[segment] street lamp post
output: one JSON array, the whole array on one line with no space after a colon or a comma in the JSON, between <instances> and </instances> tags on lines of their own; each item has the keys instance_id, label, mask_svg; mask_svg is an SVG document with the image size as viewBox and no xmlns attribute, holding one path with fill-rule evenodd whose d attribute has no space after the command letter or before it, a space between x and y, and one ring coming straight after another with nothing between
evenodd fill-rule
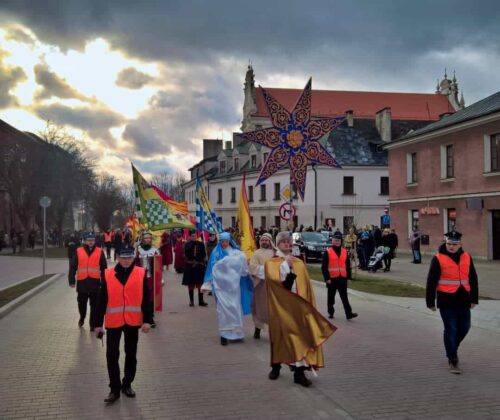
<instances>
[{"instance_id":1,"label":"street lamp post","mask_svg":"<svg viewBox=\"0 0 500 420\"><path fill-rule=\"evenodd\" d=\"M51 202L50 198L46 196L42 196L44 197L41 197L39 203L40 205L43 209L43 258L42 271L42 275L45 276L46 256L46 208L50 207Z\"/></svg>"},{"instance_id":2,"label":"street lamp post","mask_svg":"<svg viewBox=\"0 0 500 420\"><path fill-rule=\"evenodd\" d=\"M317 175L316 164L312 163L314 164L311 165L315 175L314 182L314 229L316 232L317 228Z\"/></svg>"}]
</instances>

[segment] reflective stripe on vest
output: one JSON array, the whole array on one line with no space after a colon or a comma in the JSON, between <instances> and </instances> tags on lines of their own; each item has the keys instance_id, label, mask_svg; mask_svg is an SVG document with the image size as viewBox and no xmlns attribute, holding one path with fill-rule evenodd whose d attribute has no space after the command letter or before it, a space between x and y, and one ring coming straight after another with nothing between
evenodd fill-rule
<instances>
[{"instance_id":1,"label":"reflective stripe on vest","mask_svg":"<svg viewBox=\"0 0 500 420\"><path fill-rule=\"evenodd\" d=\"M114 268L106 269L105 275L108 297L105 319L105 324L106 328L118 328L124 325L139 326L143 324L143 316L141 307L143 298L143 283L145 272L143 268L135 266L130 274L125 286L117 279Z\"/></svg>"},{"instance_id":2,"label":"reflective stripe on vest","mask_svg":"<svg viewBox=\"0 0 500 420\"><path fill-rule=\"evenodd\" d=\"M330 278L344 277L345 279L347 276L346 264L347 258L347 252L345 248L341 248L340 258L338 257L333 248L328 248L328 269Z\"/></svg>"},{"instance_id":3,"label":"reflective stripe on vest","mask_svg":"<svg viewBox=\"0 0 500 420\"><path fill-rule=\"evenodd\" d=\"M470 292L469 274L470 264L470 255L465 252L460 257L459 265L456 263L447 255L439 253L436 256L439 262L441 270L441 275L438 282L437 291L445 293L454 293L458 290L460 286L464 287L466 291Z\"/></svg>"},{"instance_id":4,"label":"reflective stripe on vest","mask_svg":"<svg viewBox=\"0 0 500 420\"><path fill-rule=\"evenodd\" d=\"M100 266L100 262L102 250L100 247L95 247L89 257L84 247L79 247L77 250L78 265L77 272L77 280L83 280L87 278L95 279L96 280L100 280L101 273Z\"/></svg>"}]
</instances>

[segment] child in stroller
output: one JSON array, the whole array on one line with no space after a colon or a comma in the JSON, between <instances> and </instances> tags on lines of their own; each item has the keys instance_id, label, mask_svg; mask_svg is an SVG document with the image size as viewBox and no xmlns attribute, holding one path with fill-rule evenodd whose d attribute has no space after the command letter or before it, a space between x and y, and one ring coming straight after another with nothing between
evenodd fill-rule
<instances>
[{"instance_id":1,"label":"child in stroller","mask_svg":"<svg viewBox=\"0 0 500 420\"><path fill-rule=\"evenodd\" d=\"M375 250L373 254L370 258L368 264L368 271L371 271L376 272L377 270L382 268L382 262L385 254L385 250L384 246L380 246L375 249Z\"/></svg>"}]
</instances>

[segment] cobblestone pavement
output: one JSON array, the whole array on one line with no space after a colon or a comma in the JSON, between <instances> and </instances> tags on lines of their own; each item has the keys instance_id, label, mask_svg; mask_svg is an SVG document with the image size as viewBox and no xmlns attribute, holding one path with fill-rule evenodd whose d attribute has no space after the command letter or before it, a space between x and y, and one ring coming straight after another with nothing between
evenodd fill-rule
<instances>
[{"instance_id":1,"label":"cobblestone pavement","mask_svg":"<svg viewBox=\"0 0 500 420\"><path fill-rule=\"evenodd\" d=\"M390 418L489 419L500 418L500 333L474 326L462 347L460 354L464 375L457 376L449 374L443 352L441 322L435 314L419 312L389 303L352 295L351 302L360 315L355 321L346 321L338 308L335 323L339 329L324 347L327 366L320 371L311 388L306 389L292 383L292 374L285 368L277 381L268 381L269 347L267 332L260 341L252 339L253 326L250 319L246 319L246 342L222 347L218 342L214 300L209 298L209 308L187 307L187 289L180 285L180 276L169 272L165 288L166 310L157 316L158 328L147 335L140 333L137 376L133 385L138 394L136 399L123 398L112 406L106 407L102 400L108 394L105 349L87 328L79 331L75 291L68 287L64 276L0 321L0 418L143 419L244 419L346 419ZM322 286L315 286L319 309L325 310L326 289Z\"/></svg>"},{"instance_id":2,"label":"cobblestone pavement","mask_svg":"<svg viewBox=\"0 0 500 420\"><path fill-rule=\"evenodd\" d=\"M42 259L34 257L2 256L0 256L0 290L26 279L43 274L42 273ZM67 259L46 259L46 273L65 273L67 276L69 264Z\"/></svg>"}]
</instances>

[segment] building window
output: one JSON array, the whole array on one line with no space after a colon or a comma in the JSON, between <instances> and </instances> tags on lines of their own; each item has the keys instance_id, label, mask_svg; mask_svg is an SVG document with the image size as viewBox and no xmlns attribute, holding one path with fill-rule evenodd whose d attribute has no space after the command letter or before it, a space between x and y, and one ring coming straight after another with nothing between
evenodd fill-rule
<instances>
[{"instance_id":1,"label":"building window","mask_svg":"<svg viewBox=\"0 0 500 420\"><path fill-rule=\"evenodd\" d=\"M251 168L256 168L257 166L257 156L255 155L251 155Z\"/></svg>"},{"instance_id":2,"label":"building window","mask_svg":"<svg viewBox=\"0 0 500 420\"><path fill-rule=\"evenodd\" d=\"M455 208L448 208L446 214L447 219L446 222L446 232L448 232L452 231L456 229L456 218L457 214Z\"/></svg>"},{"instance_id":3,"label":"building window","mask_svg":"<svg viewBox=\"0 0 500 420\"><path fill-rule=\"evenodd\" d=\"M264 184L260 186L260 201L266 201L266 185Z\"/></svg>"},{"instance_id":4,"label":"building window","mask_svg":"<svg viewBox=\"0 0 500 420\"><path fill-rule=\"evenodd\" d=\"M491 170L492 172L496 172L500 171L500 133L498 133L490 136L491 166Z\"/></svg>"},{"instance_id":5,"label":"building window","mask_svg":"<svg viewBox=\"0 0 500 420\"><path fill-rule=\"evenodd\" d=\"M381 177L380 180L380 195L389 195L389 177Z\"/></svg>"},{"instance_id":6,"label":"building window","mask_svg":"<svg viewBox=\"0 0 500 420\"><path fill-rule=\"evenodd\" d=\"M239 171L239 158L234 158L234 171Z\"/></svg>"},{"instance_id":7,"label":"building window","mask_svg":"<svg viewBox=\"0 0 500 420\"><path fill-rule=\"evenodd\" d=\"M236 227L236 218L237 217L233 216L231 218L231 227L234 228Z\"/></svg>"},{"instance_id":8,"label":"building window","mask_svg":"<svg viewBox=\"0 0 500 420\"><path fill-rule=\"evenodd\" d=\"M344 176L343 179L343 194L346 195L353 195L354 193L354 178L351 176Z\"/></svg>"},{"instance_id":9,"label":"building window","mask_svg":"<svg viewBox=\"0 0 500 420\"><path fill-rule=\"evenodd\" d=\"M251 186L248 186L248 200L249 202L253 202L254 198L253 200L253 186L249 185Z\"/></svg>"},{"instance_id":10,"label":"building window","mask_svg":"<svg viewBox=\"0 0 500 420\"><path fill-rule=\"evenodd\" d=\"M280 192L281 188L280 187L280 183L274 183L274 200L280 200Z\"/></svg>"},{"instance_id":11,"label":"building window","mask_svg":"<svg viewBox=\"0 0 500 420\"><path fill-rule=\"evenodd\" d=\"M267 159L269 154L270 153L267 152L263 153L263 163L264 165L267 161Z\"/></svg>"},{"instance_id":12,"label":"building window","mask_svg":"<svg viewBox=\"0 0 500 420\"><path fill-rule=\"evenodd\" d=\"M218 189L218 195L217 204L222 204L222 189Z\"/></svg>"},{"instance_id":13,"label":"building window","mask_svg":"<svg viewBox=\"0 0 500 420\"><path fill-rule=\"evenodd\" d=\"M276 228L278 228L278 230L281 230L281 217L279 216L275 216L274 219L274 223Z\"/></svg>"},{"instance_id":14,"label":"building window","mask_svg":"<svg viewBox=\"0 0 500 420\"><path fill-rule=\"evenodd\" d=\"M414 227L415 228L418 230L419 226L419 210L410 210L410 231L412 231Z\"/></svg>"},{"instance_id":15,"label":"building window","mask_svg":"<svg viewBox=\"0 0 500 420\"><path fill-rule=\"evenodd\" d=\"M263 229L266 229L267 227L266 220L266 216L261 216L261 220L260 224L261 223L260 227Z\"/></svg>"},{"instance_id":16,"label":"building window","mask_svg":"<svg viewBox=\"0 0 500 420\"><path fill-rule=\"evenodd\" d=\"M417 175L417 153L411 153L407 154L407 184L410 184L417 183L418 178Z\"/></svg>"},{"instance_id":17,"label":"building window","mask_svg":"<svg viewBox=\"0 0 500 420\"><path fill-rule=\"evenodd\" d=\"M453 145L447 145L446 148L446 178L453 178L454 176L454 172L453 151Z\"/></svg>"},{"instance_id":18,"label":"building window","mask_svg":"<svg viewBox=\"0 0 500 420\"><path fill-rule=\"evenodd\" d=\"M236 189L237 188L233 187L231 189L231 201L229 202L234 203L236 202Z\"/></svg>"},{"instance_id":19,"label":"building window","mask_svg":"<svg viewBox=\"0 0 500 420\"><path fill-rule=\"evenodd\" d=\"M222 174L226 172L226 161L220 161L219 164L219 172Z\"/></svg>"}]
</instances>

